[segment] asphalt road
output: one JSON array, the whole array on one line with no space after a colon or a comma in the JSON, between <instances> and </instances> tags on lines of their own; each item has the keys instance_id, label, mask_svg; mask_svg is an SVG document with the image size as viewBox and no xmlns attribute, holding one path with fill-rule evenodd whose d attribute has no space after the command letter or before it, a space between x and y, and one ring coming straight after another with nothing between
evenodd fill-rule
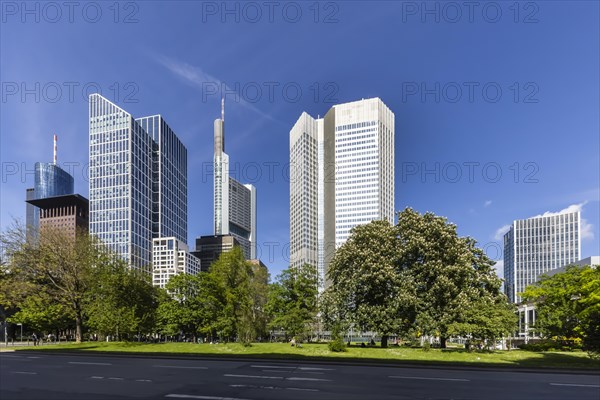
<instances>
[{"instance_id":1,"label":"asphalt road","mask_svg":"<svg viewBox=\"0 0 600 400\"><path fill-rule=\"evenodd\" d=\"M227 400L246 399L378 399L469 399L478 400L511 399L544 400L559 399L600 400L600 375L525 372L519 371L475 370L363 366L323 363L299 362L199 360L81 355L53 355L45 353L12 353L0 353L0 399L129 399L133 398Z\"/></svg>"}]
</instances>

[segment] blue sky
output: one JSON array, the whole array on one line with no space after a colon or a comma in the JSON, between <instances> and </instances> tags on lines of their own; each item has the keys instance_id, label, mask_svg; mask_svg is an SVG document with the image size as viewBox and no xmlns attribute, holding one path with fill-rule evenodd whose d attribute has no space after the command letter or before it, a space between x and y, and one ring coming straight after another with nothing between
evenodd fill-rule
<instances>
[{"instance_id":1,"label":"blue sky","mask_svg":"<svg viewBox=\"0 0 600 400\"><path fill-rule=\"evenodd\" d=\"M500 259L501 229L513 220L579 206L585 221L581 256L598 255L600 231L599 6L597 2L504 2L482 2L470 10L462 3L422 2L278 2L271 10L262 2L194 2L102 2L79 2L71 11L61 3L3 2L0 42L0 75L2 94L0 115L2 179L0 224L4 229L13 217L25 219L24 191L34 183L30 172L35 161L52 161L52 133L59 134L59 162L74 172L77 192L87 196L88 115L86 94L97 90L136 117L161 113L188 148L189 238L212 233L212 121L219 116L221 94L226 96L226 148L239 180L255 184L258 195L258 242L273 277L288 266L284 252L289 238L289 183L287 177L289 130L304 110L314 116L325 114L332 104L379 96L396 115L396 210L409 207L442 215L458 225L460 234L475 237L493 259Z\"/></svg>"}]
</instances>

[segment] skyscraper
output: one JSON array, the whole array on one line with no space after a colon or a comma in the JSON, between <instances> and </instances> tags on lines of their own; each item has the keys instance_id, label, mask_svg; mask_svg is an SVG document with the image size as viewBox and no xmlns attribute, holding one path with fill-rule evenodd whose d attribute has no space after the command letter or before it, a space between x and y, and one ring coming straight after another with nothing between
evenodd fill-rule
<instances>
[{"instance_id":1,"label":"skyscraper","mask_svg":"<svg viewBox=\"0 0 600 400\"><path fill-rule=\"evenodd\" d=\"M246 259L256 259L256 190L254 186L249 184L242 184L229 175L229 156L225 153L224 120L224 100L222 100L221 118L214 120L214 235L231 235L240 243Z\"/></svg>"},{"instance_id":2,"label":"skyscraper","mask_svg":"<svg viewBox=\"0 0 600 400\"><path fill-rule=\"evenodd\" d=\"M34 187L26 189L26 201L58 196L74 194L74 177L60 167L57 162L57 136L54 134L54 157L52 163L36 162L34 166ZM26 214L27 236L31 237L32 233L39 228L39 208L28 202L26 205Z\"/></svg>"},{"instance_id":3,"label":"skyscraper","mask_svg":"<svg viewBox=\"0 0 600 400\"><path fill-rule=\"evenodd\" d=\"M320 280L320 290L324 288L327 267L337 247L341 246L347 239L352 228L376 220L394 221L394 114L378 97L333 106L324 117L315 119L306 113L302 114L290 132L290 261L292 267L307 263L317 267Z\"/></svg>"},{"instance_id":4,"label":"skyscraper","mask_svg":"<svg viewBox=\"0 0 600 400\"><path fill-rule=\"evenodd\" d=\"M173 237L161 237L153 239L153 266L152 281L154 286L164 288L171 277L182 273L195 275L201 272L201 261L195 256L190 253L187 245Z\"/></svg>"},{"instance_id":5,"label":"skyscraper","mask_svg":"<svg viewBox=\"0 0 600 400\"><path fill-rule=\"evenodd\" d=\"M504 266L505 292L509 300L515 303L521 302L520 294L527 286L536 282L540 275L580 260L581 239L580 230L580 211L568 212L550 213L522 220L515 220L508 231L504 236Z\"/></svg>"},{"instance_id":6,"label":"skyscraper","mask_svg":"<svg viewBox=\"0 0 600 400\"><path fill-rule=\"evenodd\" d=\"M187 239L187 150L160 115L135 119L130 114L98 94L91 94L89 105L90 164L89 168L90 232L102 240L107 246L126 260L131 267L143 269L149 273L152 260L152 238L170 236L185 243Z\"/></svg>"}]
</instances>

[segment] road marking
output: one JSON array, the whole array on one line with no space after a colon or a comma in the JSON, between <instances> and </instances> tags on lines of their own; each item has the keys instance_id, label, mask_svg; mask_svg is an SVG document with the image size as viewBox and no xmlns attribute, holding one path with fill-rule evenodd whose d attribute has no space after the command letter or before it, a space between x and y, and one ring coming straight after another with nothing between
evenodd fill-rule
<instances>
[{"instance_id":1,"label":"road marking","mask_svg":"<svg viewBox=\"0 0 600 400\"><path fill-rule=\"evenodd\" d=\"M92 376L89 378L94 379L104 379L104 377L100 376Z\"/></svg>"},{"instance_id":2,"label":"road marking","mask_svg":"<svg viewBox=\"0 0 600 400\"><path fill-rule=\"evenodd\" d=\"M171 398L181 398L192 399L213 400L248 400L246 399L228 397L208 396L195 395L179 394L178 394L168 394L164 397Z\"/></svg>"},{"instance_id":3,"label":"road marking","mask_svg":"<svg viewBox=\"0 0 600 400\"><path fill-rule=\"evenodd\" d=\"M309 367L301 367L298 369L305 371L330 371L335 370L330 368L325 368Z\"/></svg>"},{"instance_id":4,"label":"road marking","mask_svg":"<svg viewBox=\"0 0 600 400\"><path fill-rule=\"evenodd\" d=\"M42 357L37 356L29 356L26 358L31 359L38 359Z\"/></svg>"},{"instance_id":5,"label":"road marking","mask_svg":"<svg viewBox=\"0 0 600 400\"><path fill-rule=\"evenodd\" d=\"M121 381L125 379L121 377L110 377L107 379L112 380L117 380Z\"/></svg>"},{"instance_id":6,"label":"road marking","mask_svg":"<svg viewBox=\"0 0 600 400\"><path fill-rule=\"evenodd\" d=\"M449 381L458 381L467 382L471 381L469 379L449 378L426 377L422 377L404 376L389 376L389 378L404 379L426 380L430 380Z\"/></svg>"},{"instance_id":7,"label":"road marking","mask_svg":"<svg viewBox=\"0 0 600 400\"><path fill-rule=\"evenodd\" d=\"M307 391L316 392L320 391L318 389L308 388L283 387L264 386L248 385L239 384L235 385L231 384L233 385L229 385L230 387L237 388L250 388L267 389L271 390L276 389L283 389L299 391Z\"/></svg>"},{"instance_id":8,"label":"road marking","mask_svg":"<svg viewBox=\"0 0 600 400\"><path fill-rule=\"evenodd\" d=\"M327 381L329 382L331 380L325 379L316 378L300 377L289 377L285 379L287 380L294 381Z\"/></svg>"},{"instance_id":9,"label":"road marking","mask_svg":"<svg viewBox=\"0 0 600 400\"><path fill-rule=\"evenodd\" d=\"M19 374L35 375L38 373L36 372L20 371L15 371L12 373Z\"/></svg>"},{"instance_id":10,"label":"road marking","mask_svg":"<svg viewBox=\"0 0 600 400\"><path fill-rule=\"evenodd\" d=\"M155 365L152 367L161 368L166 368L185 369L201 369L205 370L209 368L202 366L185 366L165 365Z\"/></svg>"},{"instance_id":11,"label":"road marking","mask_svg":"<svg viewBox=\"0 0 600 400\"><path fill-rule=\"evenodd\" d=\"M68 362L68 364L79 365L101 365L105 366L112 365L111 363L104 363L86 362Z\"/></svg>"},{"instance_id":12,"label":"road marking","mask_svg":"<svg viewBox=\"0 0 600 400\"><path fill-rule=\"evenodd\" d=\"M585 387L600 388L600 385L586 384L577 384L559 383L550 383L550 385L556 386L560 386L579 387Z\"/></svg>"},{"instance_id":13,"label":"road marking","mask_svg":"<svg viewBox=\"0 0 600 400\"><path fill-rule=\"evenodd\" d=\"M281 373L289 373L293 371L285 370L270 370L265 369L261 370L264 372Z\"/></svg>"},{"instance_id":14,"label":"road marking","mask_svg":"<svg viewBox=\"0 0 600 400\"><path fill-rule=\"evenodd\" d=\"M137 379L136 382L152 382L152 380L144 379Z\"/></svg>"},{"instance_id":15,"label":"road marking","mask_svg":"<svg viewBox=\"0 0 600 400\"><path fill-rule=\"evenodd\" d=\"M296 367L280 366L274 366L256 365L251 365L252 368L259 368L278 369L296 369Z\"/></svg>"},{"instance_id":16,"label":"road marking","mask_svg":"<svg viewBox=\"0 0 600 400\"><path fill-rule=\"evenodd\" d=\"M245 378L264 379L283 379L283 377L281 376L270 376L252 375L248 375L228 374L224 374L225 377L230 377Z\"/></svg>"}]
</instances>

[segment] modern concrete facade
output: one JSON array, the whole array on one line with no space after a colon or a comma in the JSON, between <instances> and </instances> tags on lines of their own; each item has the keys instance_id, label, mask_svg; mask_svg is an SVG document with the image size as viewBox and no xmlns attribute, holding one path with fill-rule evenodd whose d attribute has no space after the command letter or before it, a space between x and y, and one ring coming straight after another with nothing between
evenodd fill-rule
<instances>
[{"instance_id":1,"label":"modern concrete facade","mask_svg":"<svg viewBox=\"0 0 600 400\"><path fill-rule=\"evenodd\" d=\"M83 196L76 194L70 194L68 195L58 196L29 200L28 203L38 208L39 212L39 228L41 232L45 229L61 230L69 237L74 239L78 231L88 230L89 220L88 212L89 208L88 200Z\"/></svg>"},{"instance_id":2,"label":"modern concrete facade","mask_svg":"<svg viewBox=\"0 0 600 400\"><path fill-rule=\"evenodd\" d=\"M222 109L221 118L214 121L214 235L231 235L235 237L242 249L246 259L254 259L256 255L256 190L253 185L240 183L229 175L229 156L225 153L224 118L224 103L222 100Z\"/></svg>"},{"instance_id":3,"label":"modern concrete facade","mask_svg":"<svg viewBox=\"0 0 600 400\"><path fill-rule=\"evenodd\" d=\"M98 237L111 249L127 261L130 267L138 268L150 273L153 254L153 238L164 237L174 237L185 244L187 237L187 150L160 115L135 119L127 112L98 94L91 94L89 102L89 118L90 160L89 171L90 219L90 233Z\"/></svg>"},{"instance_id":4,"label":"modern concrete facade","mask_svg":"<svg viewBox=\"0 0 600 400\"><path fill-rule=\"evenodd\" d=\"M192 252L193 255L200 259L202 267L202 271L208 271L212 263L217 260L222 253L232 250L236 246L240 246L240 244L236 237L232 235L215 235L211 236L203 236L196 238L196 244L195 251Z\"/></svg>"},{"instance_id":5,"label":"modern concrete facade","mask_svg":"<svg viewBox=\"0 0 600 400\"><path fill-rule=\"evenodd\" d=\"M153 239L153 244L152 263L153 267L152 276L152 282L154 286L164 288L171 277L180 274L188 274L195 275L201 272L201 261L189 252L188 246L183 242L174 237L162 237Z\"/></svg>"},{"instance_id":6,"label":"modern concrete facade","mask_svg":"<svg viewBox=\"0 0 600 400\"><path fill-rule=\"evenodd\" d=\"M378 97L333 106L323 118L313 118L306 113L302 114L290 132L290 261L292 267L306 263L317 266L320 282L320 290L324 289L327 267L336 249L348 239L352 227L376 220L387 220L394 223L394 114Z\"/></svg>"},{"instance_id":7,"label":"modern concrete facade","mask_svg":"<svg viewBox=\"0 0 600 400\"><path fill-rule=\"evenodd\" d=\"M522 220L515 220L508 231L504 236L504 266L505 292L509 300L514 303L520 303L522 298L518 295L529 285L537 281L540 275L573 263L580 259L581 240L580 227L580 211L572 212L550 213Z\"/></svg>"}]
</instances>

